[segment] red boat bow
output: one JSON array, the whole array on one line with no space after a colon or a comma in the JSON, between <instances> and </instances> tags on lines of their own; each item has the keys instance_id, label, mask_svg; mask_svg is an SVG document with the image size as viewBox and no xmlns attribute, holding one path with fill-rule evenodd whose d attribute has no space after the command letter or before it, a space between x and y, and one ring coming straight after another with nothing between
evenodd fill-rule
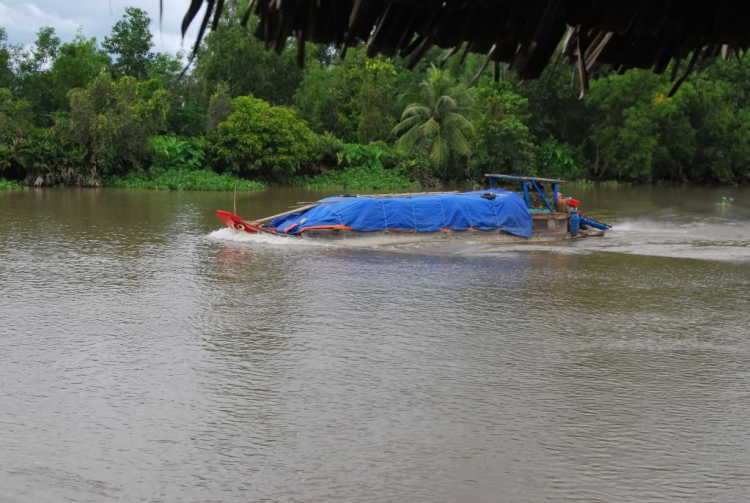
<instances>
[{"instance_id":1,"label":"red boat bow","mask_svg":"<svg viewBox=\"0 0 750 503\"><path fill-rule=\"evenodd\" d=\"M232 229L243 231L250 233L259 233L263 224L256 222L249 222L242 219L233 213L219 210L216 211L218 218L228 227Z\"/></svg>"}]
</instances>

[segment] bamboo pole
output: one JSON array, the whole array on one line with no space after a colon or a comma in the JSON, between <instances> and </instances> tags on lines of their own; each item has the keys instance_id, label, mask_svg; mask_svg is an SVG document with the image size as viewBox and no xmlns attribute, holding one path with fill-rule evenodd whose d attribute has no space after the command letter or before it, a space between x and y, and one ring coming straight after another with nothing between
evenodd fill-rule
<instances>
[{"instance_id":1,"label":"bamboo pole","mask_svg":"<svg viewBox=\"0 0 750 503\"><path fill-rule=\"evenodd\" d=\"M297 213L304 210L312 208L323 203L316 203L314 204L310 204L306 206L301 207L285 212L260 219L254 221L259 223L272 220L276 218L292 214Z\"/></svg>"},{"instance_id":2,"label":"bamboo pole","mask_svg":"<svg viewBox=\"0 0 750 503\"><path fill-rule=\"evenodd\" d=\"M306 202L302 201L295 203L298 205L327 204L358 198L390 198L405 197L420 196L435 195L458 194L460 191L450 191L446 192L426 192L404 193L380 194L359 194L349 197L341 197L343 198L329 201L311 202Z\"/></svg>"},{"instance_id":3,"label":"bamboo pole","mask_svg":"<svg viewBox=\"0 0 750 503\"><path fill-rule=\"evenodd\" d=\"M405 197L431 195L448 194L456 194L460 192L456 191L451 191L449 192L431 192L411 193L389 194L383 194L357 195L353 197L327 201L311 202L298 202L297 204L305 205L282 213L256 220L254 221L259 223L271 220L310 209L320 205L330 204L358 198L362 198L366 197L373 198L388 198Z\"/></svg>"}]
</instances>

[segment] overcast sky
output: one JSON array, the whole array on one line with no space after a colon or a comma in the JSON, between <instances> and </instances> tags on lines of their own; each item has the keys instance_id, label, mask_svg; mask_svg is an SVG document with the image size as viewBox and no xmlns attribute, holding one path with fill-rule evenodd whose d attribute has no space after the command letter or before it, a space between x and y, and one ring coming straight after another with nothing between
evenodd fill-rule
<instances>
[{"instance_id":1,"label":"overcast sky","mask_svg":"<svg viewBox=\"0 0 750 503\"><path fill-rule=\"evenodd\" d=\"M186 51L191 48L202 13L194 20L183 47L180 29L182 19L190 0L164 0L164 15L161 33L159 29L159 0L0 0L0 26L6 29L9 43L33 44L37 30L43 26L52 26L63 43L73 38L80 26L87 37L95 36L101 42L110 32L112 27L122 16L126 7L131 6L139 7L148 13L152 20L151 30L154 34L155 51L174 53L182 48Z\"/></svg>"}]
</instances>

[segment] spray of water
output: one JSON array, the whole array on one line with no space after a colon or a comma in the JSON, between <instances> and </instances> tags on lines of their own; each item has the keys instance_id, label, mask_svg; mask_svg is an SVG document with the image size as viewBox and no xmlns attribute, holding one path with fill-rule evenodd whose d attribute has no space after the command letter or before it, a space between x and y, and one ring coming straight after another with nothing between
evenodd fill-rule
<instances>
[{"instance_id":1,"label":"spray of water","mask_svg":"<svg viewBox=\"0 0 750 503\"><path fill-rule=\"evenodd\" d=\"M246 243L256 245L285 246L331 246L327 244L319 244L314 241L277 236L266 233L262 234L253 234L228 228L224 228L208 233L208 239L216 241L228 241Z\"/></svg>"}]
</instances>

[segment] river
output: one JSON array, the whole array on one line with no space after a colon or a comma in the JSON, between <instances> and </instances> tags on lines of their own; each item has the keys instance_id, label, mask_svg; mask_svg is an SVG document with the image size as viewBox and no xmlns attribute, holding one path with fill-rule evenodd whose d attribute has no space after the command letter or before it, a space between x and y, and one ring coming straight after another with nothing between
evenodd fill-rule
<instances>
[{"instance_id":1,"label":"river","mask_svg":"<svg viewBox=\"0 0 750 503\"><path fill-rule=\"evenodd\" d=\"M565 191L579 198L588 215L615 225L607 236L552 245L424 245L363 249L303 245L273 237L236 236L215 218L214 209L232 209L232 194L114 190L39 189L0 195L0 502L169 502L208 501L373 502L748 501L750 483L750 191L746 189L624 188ZM266 192L237 194L238 213L250 219L283 211L292 203L331 194L272 188ZM716 206L720 197L733 197L730 207Z\"/></svg>"}]
</instances>

